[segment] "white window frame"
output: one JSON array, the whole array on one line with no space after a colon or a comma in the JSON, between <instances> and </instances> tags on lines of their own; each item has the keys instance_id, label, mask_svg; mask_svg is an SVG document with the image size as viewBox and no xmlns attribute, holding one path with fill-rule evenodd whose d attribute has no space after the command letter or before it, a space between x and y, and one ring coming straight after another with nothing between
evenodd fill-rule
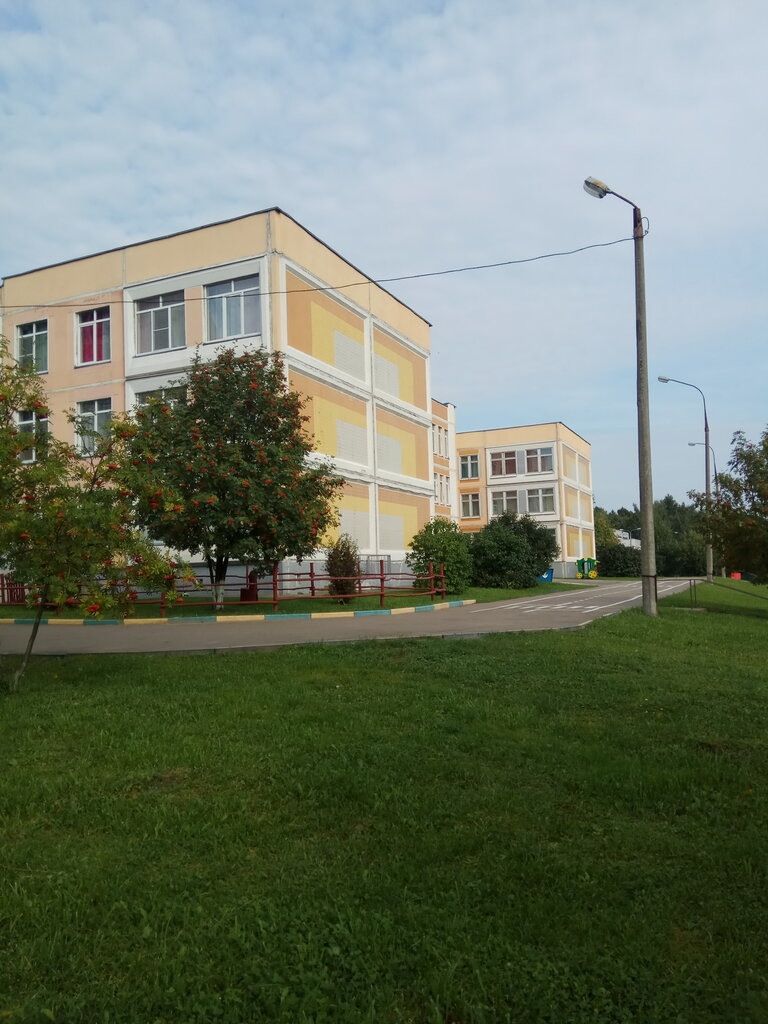
<instances>
[{"instance_id":1,"label":"white window frame","mask_svg":"<svg viewBox=\"0 0 768 1024\"><path fill-rule=\"evenodd\" d=\"M183 385L177 385L175 386L165 386L135 393L135 397L134 402L137 409L145 408L148 404L149 400L153 398L163 401L168 405L172 405L179 401L184 395L185 389Z\"/></svg>"},{"instance_id":2,"label":"white window frame","mask_svg":"<svg viewBox=\"0 0 768 1024\"><path fill-rule=\"evenodd\" d=\"M517 460L517 450L506 450L504 451L492 452L490 456L490 474L492 477L518 475ZM500 462L500 470L497 472L494 467L494 461ZM514 468L509 471L507 467L510 460Z\"/></svg>"},{"instance_id":3,"label":"white window frame","mask_svg":"<svg viewBox=\"0 0 768 1024\"><path fill-rule=\"evenodd\" d=\"M30 433L34 441L39 433L46 433L50 430L48 415L40 415L33 410L23 410L16 413L17 428L20 434ZM18 460L24 464L34 464L37 460L36 445L32 444L21 452ZM31 452L29 457L24 456Z\"/></svg>"},{"instance_id":4,"label":"white window frame","mask_svg":"<svg viewBox=\"0 0 768 1024\"><path fill-rule=\"evenodd\" d=\"M461 517L465 519L472 518L479 518L481 514L480 493L478 492L461 493Z\"/></svg>"},{"instance_id":5,"label":"white window frame","mask_svg":"<svg viewBox=\"0 0 768 1024\"><path fill-rule=\"evenodd\" d=\"M552 446L543 446L535 448L529 448L525 450L526 466L526 473L536 473L553 472L554 468L554 455ZM549 465L544 465L545 460L549 459ZM536 468L531 468L532 461Z\"/></svg>"},{"instance_id":6,"label":"white window frame","mask_svg":"<svg viewBox=\"0 0 768 1024\"><path fill-rule=\"evenodd\" d=\"M514 490L508 490L491 492L491 516L495 517L507 511L518 513L518 494L516 489ZM501 507L497 508L500 503Z\"/></svg>"},{"instance_id":7,"label":"white window frame","mask_svg":"<svg viewBox=\"0 0 768 1024\"><path fill-rule=\"evenodd\" d=\"M33 367L36 372L40 374L48 372L48 319L44 319L17 325L17 346L19 364L26 367Z\"/></svg>"},{"instance_id":8,"label":"white window frame","mask_svg":"<svg viewBox=\"0 0 768 1024\"><path fill-rule=\"evenodd\" d=\"M77 342L76 365L82 366L111 361L111 314L110 305L79 311L77 315ZM92 341L94 358L87 360L83 358L83 340L84 328L92 327L93 333ZM96 336L98 324L102 324L102 358L96 358L97 343Z\"/></svg>"},{"instance_id":9,"label":"white window frame","mask_svg":"<svg viewBox=\"0 0 768 1024\"><path fill-rule=\"evenodd\" d=\"M527 494L528 512L532 514L547 514L555 512L554 493L554 487L541 487L527 490ZM547 508L541 507L551 499L551 508ZM535 503L540 507L533 507Z\"/></svg>"},{"instance_id":10,"label":"white window frame","mask_svg":"<svg viewBox=\"0 0 768 1024\"><path fill-rule=\"evenodd\" d=\"M112 418L112 398L102 398L83 401L77 404L79 425L93 433L83 434L78 430L78 445L80 452L84 455L92 455L95 449L95 440L94 433L104 436L105 430Z\"/></svg>"},{"instance_id":11,"label":"white window frame","mask_svg":"<svg viewBox=\"0 0 768 1024\"><path fill-rule=\"evenodd\" d=\"M222 279L205 285L206 316L205 314L206 341L210 343L236 340L240 338L262 336L260 276L257 272L253 274ZM222 334L213 336L211 330L212 310L215 304L221 304ZM255 304L255 315L257 323L248 325L257 329L245 329L246 311L246 296L253 296ZM240 330L229 330L231 312L236 309ZM256 281L254 285L244 286L249 281ZM221 290L225 285L229 285L229 291Z\"/></svg>"},{"instance_id":12,"label":"white window frame","mask_svg":"<svg viewBox=\"0 0 768 1024\"><path fill-rule=\"evenodd\" d=\"M185 298L183 289L175 290L135 300L136 316L136 356L143 356L161 354L174 350L183 349L186 345ZM148 333L150 347L142 352L142 324L149 324ZM156 345L156 338L167 331L168 345ZM181 316L175 316L173 311L181 308Z\"/></svg>"},{"instance_id":13,"label":"white window frame","mask_svg":"<svg viewBox=\"0 0 768 1024\"><path fill-rule=\"evenodd\" d=\"M479 455L476 453L460 456L460 479L464 480L475 479L479 479Z\"/></svg>"}]
</instances>

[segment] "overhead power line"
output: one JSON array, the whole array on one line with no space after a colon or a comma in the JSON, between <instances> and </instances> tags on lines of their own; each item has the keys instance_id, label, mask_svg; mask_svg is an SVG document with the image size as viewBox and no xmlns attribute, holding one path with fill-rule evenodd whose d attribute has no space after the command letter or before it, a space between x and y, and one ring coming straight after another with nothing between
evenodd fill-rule
<instances>
[{"instance_id":1,"label":"overhead power line","mask_svg":"<svg viewBox=\"0 0 768 1024\"><path fill-rule=\"evenodd\" d=\"M357 287L363 287L373 284L379 285L479 271L487 270L574 255L593 249L612 246L633 240L632 236L616 239L608 242L588 244L571 250L551 252L531 257L514 259L482 264L469 265L441 270L364 280L325 286L309 286L297 288L271 290L260 294L274 296L310 292L323 292L342 291ZM75 303L57 302L34 304L2 305L1 309L50 308L63 308L74 307L83 309L84 301ZM110 300L110 304L128 304L134 301L129 299ZM185 298L186 302L205 301L205 296ZM98 305L99 301L98 296L93 296L94 304ZM646 227L645 234L649 233Z\"/></svg>"}]
</instances>

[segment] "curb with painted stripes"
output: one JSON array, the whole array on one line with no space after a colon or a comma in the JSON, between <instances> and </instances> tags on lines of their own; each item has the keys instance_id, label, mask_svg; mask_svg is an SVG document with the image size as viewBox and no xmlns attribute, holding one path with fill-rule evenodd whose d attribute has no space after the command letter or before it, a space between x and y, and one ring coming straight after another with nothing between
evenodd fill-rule
<instances>
[{"instance_id":1,"label":"curb with painted stripes","mask_svg":"<svg viewBox=\"0 0 768 1024\"><path fill-rule=\"evenodd\" d=\"M44 618L40 619L40 625L57 626L88 626L111 625L138 626L167 625L171 622L176 623L242 623L288 620L316 620L429 612L473 605L477 602L473 600L456 601L403 608L329 612L303 613L284 613L264 615L221 615L142 619L138 618L123 619L76 619ZM5 619L0 617L0 625L33 625L35 620L31 618Z\"/></svg>"}]
</instances>

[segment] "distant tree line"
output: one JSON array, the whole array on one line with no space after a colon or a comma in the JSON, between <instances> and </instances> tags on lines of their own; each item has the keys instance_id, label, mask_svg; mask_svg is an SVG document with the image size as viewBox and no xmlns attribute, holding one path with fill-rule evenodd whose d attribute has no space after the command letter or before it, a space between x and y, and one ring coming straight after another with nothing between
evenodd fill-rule
<instances>
[{"instance_id":1,"label":"distant tree line","mask_svg":"<svg viewBox=\"0 0 768 1024\"><path fill-rule=\"evenodd\" d=\"M705 573L705 551L704 520L698 507L676 501L670 494L662 499L654 502L654 521L657 574L665 576L699 576ZM639 508L635 505L630 509L623 507L611 512L595 506L595 527L596 547L600 576L640 576L641 548L622 545L614 530L626 532L634 539L643 540L642 535Z\"/></svg>"}]
</instances>

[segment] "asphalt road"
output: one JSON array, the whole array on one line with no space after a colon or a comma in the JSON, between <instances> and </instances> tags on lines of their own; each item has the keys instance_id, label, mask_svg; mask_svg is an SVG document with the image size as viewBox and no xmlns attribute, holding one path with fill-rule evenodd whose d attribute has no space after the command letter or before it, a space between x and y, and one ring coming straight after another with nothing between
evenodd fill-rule
<instances>
[{"instance_id":1,"label":"asphalt road","mask_svg":"<svg viewBox=\"0 0 768 1024\"><path fill-rule=\"evenodd\" d=\"M491 633L579 628L596 619L642 604L640 582L599 582L573 586L573 590L523 599L404 614L370 615L338 618L328 615L321 618L251 622L203 622L192 620L160 621L150 625L69 625L62 621L40 627L35 647L36 656L89 653L188 653L196 651L262 650L285 645L431 636L477 636ZM0 625L0 652L22 653L31 629L30 625ZM677 579L658 582L659 598L688 589L690 581Z\"/></svg>"}]
</instances>

